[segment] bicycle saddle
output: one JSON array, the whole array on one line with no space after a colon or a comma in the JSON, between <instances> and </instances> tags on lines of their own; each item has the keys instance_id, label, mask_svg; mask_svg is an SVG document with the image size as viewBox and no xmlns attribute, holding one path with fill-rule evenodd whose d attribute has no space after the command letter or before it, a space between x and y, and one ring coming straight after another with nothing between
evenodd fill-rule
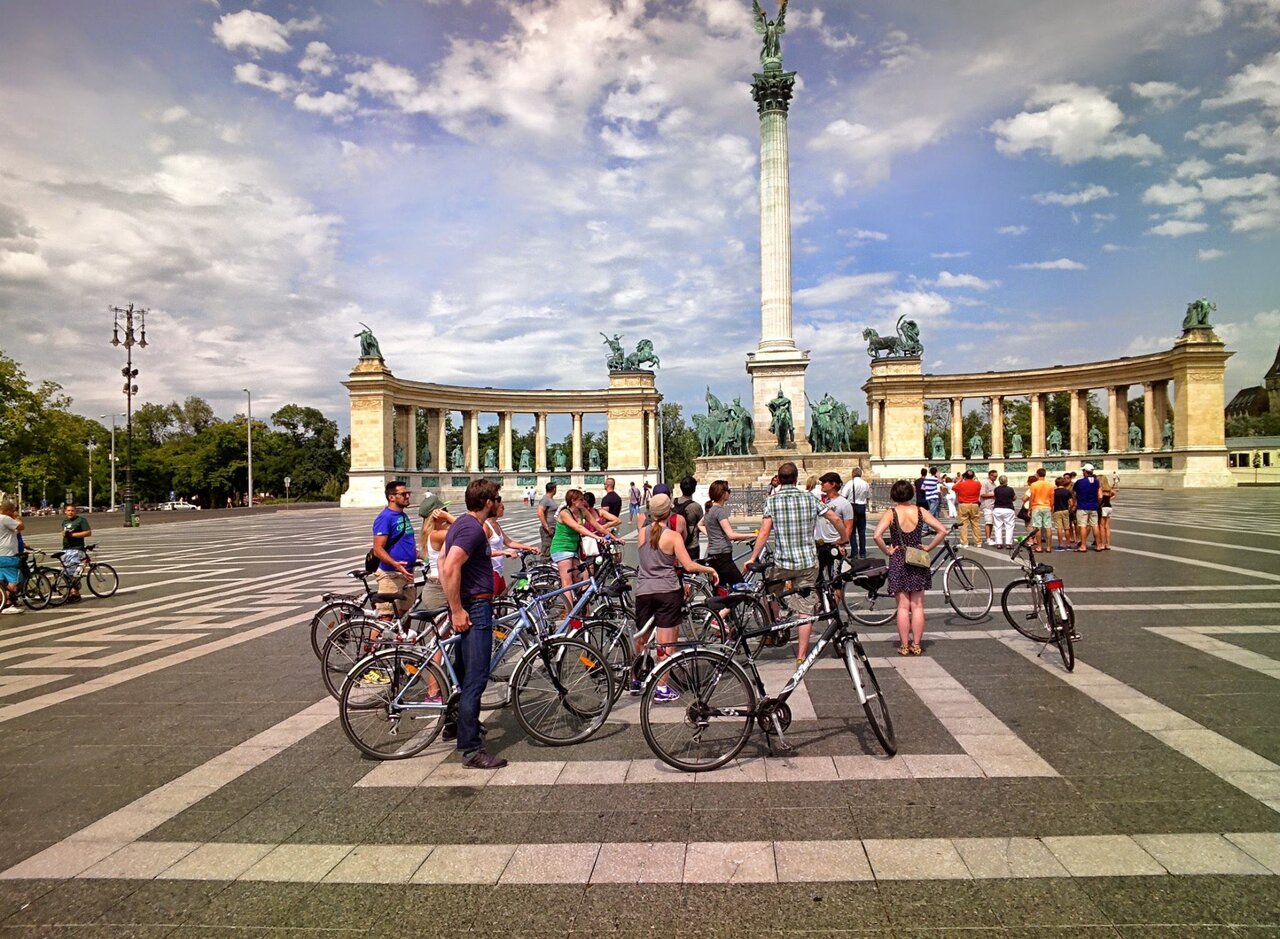
<instances>
[{"instance_id":1,"label":"bicycle saddle","mask_svg":"<svg viewBox=\"0 0 1280 939\"><path fill-rule=\"evenodd\" d=\"M1037 564L1032 569L1032 574L1036 576L1044 576L1053 573L1054 569L1052 566L1041 564Z\"/></svg>"},{"instance_id":2,"label":"bicycle saddle","mask_svg":"<svg viewBox=\"0 0 1280 939\"><path fill-rule=\"evenodd\" d=\"M441 615L448 612L449 608L447 606L434 609L420 609L411 611L408 615L408 620L423 622L432 622Z\"/></svg>"},{"instance_id":3,"label":"bicycle saddle","mask_svg":"<svg viewBox=\"0 0 1280 939\"><path fill-rule=\"evenodd\" d=\"M887 566L883 559L875 558L869 558L865 559L860 558L848 560L848 572L855 575L873 569Z\"/></svg>"},{"instance_id":4,"label":"bicycle saddle","mask_svg":"<svg viewBox=\"0 0 1280 939\"><path fill-rule=\"evenodd\" d=\"M380 592L373 594L372 599L375 603L391 603L399 600L401 597L401 593L387 593Z\"/></svg>"},{"instance_id":5,"label":"bicycle saddle","mask_svg":"<svg viewBox=\"0 0 1280 939\"><path fill-rule=\"evenodd\" d=\"M745 593L731 593L725 596L711 598L703 601L702 605L713 610L720 610L729 609L752 599L752 595Z\"/></svg>"},{"instance_id":6,"label":"bicycle saddle","mask_svg":"<svg viewBox=\"0 0 1280 939\"><path fill-rule=\"evenodd\" d=\"M363 579L369 575L366 572L363 568L348 571L347 576L354 579Z\"/></svg>"}]
</instances>

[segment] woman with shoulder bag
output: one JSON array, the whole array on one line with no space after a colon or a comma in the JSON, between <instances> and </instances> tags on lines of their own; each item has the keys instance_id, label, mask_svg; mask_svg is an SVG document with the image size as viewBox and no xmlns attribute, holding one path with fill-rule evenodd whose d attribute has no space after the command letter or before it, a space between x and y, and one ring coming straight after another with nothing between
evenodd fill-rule
<instances>
[{"instance_id":1,"label":"woman with shoulder bag","mask_svg":"<svg viewBox=\"0 0 1280 939\"><path fill-rule=\"evenodd\" d=\"M900 641L898 655L920 655L925 620L924 595L931 585L930 552L945 539L948 530L927 509L914 505L915 489L909 480L897 480L889 491L894 506L884 512L878 522L873 538L880 550L889 556L888 577L888 591L895 595L897 604L896 623ZM927 524L937 533L926 547L922 548L924 528ZM886 544L883 536L887 530L891 533L891 544Z\"/></svg>"}]
</instances>

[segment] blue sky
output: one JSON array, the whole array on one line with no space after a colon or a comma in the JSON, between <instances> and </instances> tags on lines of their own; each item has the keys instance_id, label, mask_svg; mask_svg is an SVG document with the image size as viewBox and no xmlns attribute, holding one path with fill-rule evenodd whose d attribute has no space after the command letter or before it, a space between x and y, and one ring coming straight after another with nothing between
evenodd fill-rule
<instances>
[{"instance_id":1,"label":"blue sky","mask_svg":"<svg viewBox=\"0 0 1280 939\"><path fill-rule=\"evenodd\" d=\"M60 380L87 414L117 404L119 356L109 345L108 305L135 302L152 309L140 385L148 401L204 395L227 417L253 387L257 414L297 400L346 419L341 378L356 360L358 321L369 323L399 377L514 387L597 387L606 381L600 330L653 339L662 360L658 386L668 398L698 408L707 383L723 398L748 391L743 359L759 337L758 120L748 87L760 51L747 0L392 0L379 3L55 2L5 5L0 42L0 345L34 376ZM1233 350L1226 392L1260 381L1280 337L1280 0L792 2L783 44L786 66L801 75L790 116L796 338L811 353L810 395L829 391L864 411L865 326L887 332L901 313L920 321L927 369L940 372L1047 366L1164 349L1176 335L1187 302L1204 295L1218 303L1217 326Z\"/></svg>"}]
</instances>

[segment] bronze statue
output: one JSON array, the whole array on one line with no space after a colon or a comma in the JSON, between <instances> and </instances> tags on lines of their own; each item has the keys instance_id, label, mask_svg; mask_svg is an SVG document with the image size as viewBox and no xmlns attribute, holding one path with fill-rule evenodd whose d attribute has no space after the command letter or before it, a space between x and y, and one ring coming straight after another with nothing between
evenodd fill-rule
<instances>
[{"instance_id":1,"label":"bronze statue","mask_svg":"<svg viewBox=\"0 0 1280 939\"><path fill-rule=\"evenodd\" d=\"M909 320L904 315L899 317L896 325L897 337L880 337L876 330L869 327L864 329L862 333L863 339L868 341L868 355L874 359L879 358L882 351L886 357L918 357L922 355L923 347L920 341L919 328L915 321Z\"/></svg>"},{"instance_id":2,"label":"bronze statue","mask_svg":"<svg viewBox=\"0 0 1280 939\"><path fill-rule=\"evenodd\" d=\"M791 403L779 386L778 395L767 403L772 416L770 430L777 437L777 446L781 449L788 449L795 446L795 431Z\"/></svg>"},{"instance_id":3,"label":"bronze statue","mask_svg":"<svg viewBox=\"0 0 1280 939\"><path fill-rule=\"evenodd\" d=\"M1133 450L1142 449L1143 434L1141 429L1136 423L1130 425L1128 431L1128 443L1129 449Z\"/></svg>"},{"instance_id":4,"label":"bronze statue","mask_svg":"<svg viewBox=\"0 0 1280 939\"><path fill-rule=\"evenodd\" d=\"M567 461L565 453L561 448L557 447L553 453L555 471L562 472L567 469Z\"/></svg>"},{"instance_id":5,"label":"bronze statue","mask_svg":"<svg viewBox=\"0 0 1280 939\"><path fill-rule=\"evenodd\" d=\"M497 469L496 456L496 451L491 447L485 450L483 460L483 469L489 471Z\"/></svg>"},{"instance_id":6,"label":"bronze statue","mask_svg":"<svg viewBox=\"0 0 1280 939\"><path fill-rule=\"evenodd\" d=\"M1011 451L1010 456L1017 457L1022 456L1023 438L1019 431L1015 429L1011 439Z\"/></svg>"},{"instance_id":7,"label":"bronze statue","mask_svg":"<svg viewBox=\"0 0 1280 939\"><path fill-rule=\"evenodd\" d=\"M520 456L519 465L519 471L523 473L532 472L532 456L529 448L523 448Z\"/></svg>"},{"instance_id":8,"label":"bronze statue","mask_svg":"<svg viewBox=\"0 0 1280 939\"><path fill-rule=\"evenodd\" d=\"M1170 449L1173 445L1173 426L1170 420L1166 418L1162 430L1162 449Z\"/></svg>"},{"instance_id":9,"label":"bronze statue","mask_svg":"<svg viewBox=\"0 0 1280 939\"><path fill-rule=\"evenodd\" d=\"M1049 455L1061 455L1063 439L1061 433L1055 425L1048 435L1047 441L1048 447L1047 447Z\"/></svg>"},{"instance_id":10,"label":"bronze statue","mask_svg":"<svg viewBox=\"0 0 1280 939\"><path fill-rule=\"evenodd\" d=\"M754 25L755 31L764 37L760 58L766 69L780 69L782 57L780 37L785 31L785 17L788 0L781 0L776 20L772 21L767 20L765 13L758 0L753 0Z\"/></svg>"},{"instance_id":11,"label":"bronze statue","mask_svg":"<svg viewBox=\"0 0 1280 939\"><path fill-rule=\"evenodd\" d=\"M402 444L395 443L393 453L394 468L399 469L404 469L406 465L405 460L405 450Z\"/></svg>"},{"instance_id":12,"label":"bronze statue","mask_svg":"<svg viewBox=\"0 0 1280 939\"><path fill-rule=\"evenodd\" d=\"M609 354L607 358L607 367L610 372L622 370L624 368L626 356L622 349L621 338L620 334L614 334L612 339L601 331L604 342L609 348Z\"/></svg>"},{"instance_id":13,"label":"bronze statue","mask_svg":"<svg viewBox=\"0 0 1280 939\"><path fill-rule=\"evenodd\" d=\"M1182 325L1183 332L1193 329L1204 328L1211 328L1209 317L1211 313L1216 311L1216 305L1204 298L1202 298L1188 304L1185 316Z\"/></svg>"},{"instance_id":14,"label":"bronze statue","mask_svg":"<svg viewBox=\"0 0 1280 939\"><path fill-rule=\"evenodd\" d=\"M942 461L945 457L943 437L938 434L934 434L931 438L931 459L935 461Z\"/></svg>"},{"instance_id":15,"label":"bronze statue","mask_svg":"<svg viewBox=\"0 0 1280 939\"><path fill-rule=\"evenodd\" d=\"M465 468L463 450L461 446L455 446L451 455L451 469L456 470L461 470Z\"/></svg>"},{"instance_id":16,"label":"bronze statue","mask_svg":"<svg viewBox=\"0 0 1280 939\"><path fill-rule=\"evenodd\" d=\"M1103 439L1101 431L1095 426L1090 426L1088 432L1088 446L1090 451L1099 451L1102 449Z\"/></svg>"},{"instance_id":17,"label":"bronze statue","mask_svg":"<svg viewBox=\"0 0 1280 939\"><path fill-rule=\"evenodd\" d=\"M970 460L980 460L984 458L983 442L980 434L976 432L969 440Z\"/></svg>"},{"instance_id":18,"label":"bronze statue","mask_svg":"<svg viewBox=\"0 0 1280 939\"><path fill-rule=\"evenodd\" d=\"M364 327L362 331L353 335L360 340L360 354L361 358L375 358L381 360L383 359L379 344L372 331L367 325L361 322L360 325Z\"/></svg>"},{"instance_id":19,"label":"bronze statue","mask_svg":"<svg viewBox=\"0 0 1280 939\"><path fill-rule=\"evenodd\" d=\"M588 464L589 471L598 471L602 469L601 462L601 456L599 450L594 446L589 449Z\"/></svg>"},{"instance_id":20,"label":"bronze statue","mask_svg":"<svg viewBox=\"0 0 1280 939\"><path fill-rule=\"evenodd\" d=\"M651 363L655 368L660 367L660 360L654 352L652 341L648 339L643 339L637 344L636 351L626 357L623 367L628 370L634 370L647 363Z\"/></svg>"}]
</instances>

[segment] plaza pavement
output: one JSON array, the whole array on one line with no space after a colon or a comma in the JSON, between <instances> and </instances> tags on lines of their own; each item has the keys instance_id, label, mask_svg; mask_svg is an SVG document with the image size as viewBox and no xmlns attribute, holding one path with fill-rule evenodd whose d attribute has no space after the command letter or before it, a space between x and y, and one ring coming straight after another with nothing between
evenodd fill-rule
<instances>
[{"instance_id":1,"label":"plaza pavement","mask_svg":"<svg viewBox=\"0 0 1280 939\"><path fill-rule=\"evenodd\" d=\"M528 743L508 712L490 716L489 748L513 761L500 772L463 771L441 743L414 760L380 764L362 759L341 733L308 642L306 624L322 590L340 588L364 551L372 513L324 509L98 531L99 556L120 568L123 589L115 598L0 620L0 936L352 936L384 931L532 935L770 935L804 933L868 936L1266 936L1280 931L1280 491L1124 493L1117 503L1113 552L1049 556L1066 581L1084 636L1074 674L1009 630L998 609L999 591L1015 571L1003 553L978 550L996 582L997 606L986 622L959 621L930 593L926 657L897 658L888 630L865 633L898 731L899 756L882 760L838 663L824 660L794 699L793 758L769 758L757 734L733 767L696 777L670 772L647 751L628 697L592 741L552 750ZM507 517L513 535L532 535L530 511L516 508ZM770 689L782 682L789 652L764 667Z\"/></svg>"}]
</instances>

